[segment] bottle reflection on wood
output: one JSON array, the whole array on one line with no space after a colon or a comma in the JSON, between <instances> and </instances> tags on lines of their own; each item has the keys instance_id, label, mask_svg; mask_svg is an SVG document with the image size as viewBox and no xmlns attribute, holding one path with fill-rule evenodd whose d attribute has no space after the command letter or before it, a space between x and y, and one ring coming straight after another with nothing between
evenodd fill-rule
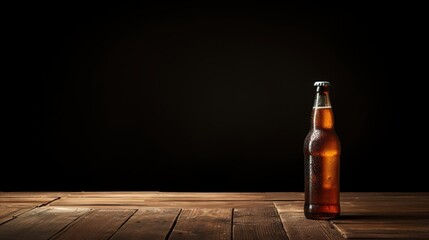
<instances>
[{"instance_id":1,"label":"bottle reflection on wood","mask_svg":"<svg viewBox=\"0 0 429 240\"><path fill-rule=\"evenodd\" d=\"M311 127L304 141L304 160L305 200L304 209L305 217L311 219L333 219L339 217L340 213L340 158L341 148L340 141L334 127L334 117L330 100L329 92L330 82L326 81L318 81L313 84L316 88L316 94L311 116Z\"/></svg>"}]
</instances>

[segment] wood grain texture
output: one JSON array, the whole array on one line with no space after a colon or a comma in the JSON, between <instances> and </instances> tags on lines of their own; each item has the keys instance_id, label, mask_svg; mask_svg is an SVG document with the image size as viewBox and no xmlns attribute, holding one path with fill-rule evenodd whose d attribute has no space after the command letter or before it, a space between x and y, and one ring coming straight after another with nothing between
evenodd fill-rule
<instances>
[{"instance_id":1,"label":"wood grain texture","mask_svg":"<svg viewBox=\"0 0 429 240\"><path fill-rule=\"evenodd\" d=\"M242 208L234 209L233 222L233 239L240 240L255 240L259 239L272 240L284 240L288 238L282 224L281 220L274 207L270 207L266 208Z\"/></svg>"},{"instance_id":2,"label":"wood grain texture","mask_svg":"<svg viewBox=\"0 0 429 240\"><path fill-rule=\"evenodd\" d=\"M25 212L31 209L32 208L26 207L20 207L0 206L0 224L1 224L12 219Z\"/></svg>"},{"instance_id":3,"label":"wood grain texture","mask_svg":"<svg viewBox=\"0 0 429 240\"><path fill-rule=\"evenodd\" d=\"M279 211L285 212L286 211L290 213L291 212L299 213L303 213L304 205L304 201L275 201L274 204L278 210Z\"/></svg>"},{"instance_id":4,"label":"wood grain texture","mask_svg":"<svg viewBox=\"0 0 429 240\"><path fill-rule=\"evenodd\" d=\"M36 240L44 240L51 237L69 224L88 211L88 209L64 208L49 208L43 207L41 208L37 208L27 212L10 221L0 225L0 239L5 240L29 240L27 239Z\"/></svg>"},{"instance_id":5,"label":"wood grain texture","mask_svg":"<svg viewBox=\"0 0 429 240\"><path fill-rule=\"evenodd\" d=\"M68 239L72 240L76 239L83 240L101 240L108 239L130 218L135 212L135 210L129 209L120 210L116 209L110 210L106 210L96 209L98 210L93 210L68 226L62 231L53 237L52 239L59 239L63 240Z\"/></svg>"},{"instance_id":6,"label":"wood grain texture","mask_svg":"<svg viewBox=\"0 0 429 240\"><path fill-rule=\"evenodd\" d=\"M383 193L377 192L375 193L352 193L347 196L342 198L342 213L340 218L332 221L334 225L342 234L348 238L375 239L381 239L386 238L391 239L395 238L412 239L429 239L429 193Z\"/></svg>"},{"instance_id":7,"label":"wood grain texture","mask_svg":"<svg viewBox=\"0 0 429 240\"><path fill-rule=\"evenodd\" d=\"M293 240L297 239L302 240L331 240L329 239L336 240L345 239L340 232L335 229L330 223L329 221L317 220L312 220L306 219L303 213L298 213L294 212L290 213L289 212L279 211L284 227L290 239Z\"/></svg>"},{"instance_id":8,"label":"wood grain texture","mask_svg":"<svg viewBox=\"0 0 429 240\"><path fill-rule=\"evenodd\" d=\"M60 198L56 197L6 197L2 196L4 197L0 197L0 204L1 206L5 205L24 206L42 206L50 203Z\"/></svg>"},{"instance_id":9,"label":"wood grain texture","mask_svg":"<svg viewBox=\"0 0 429 240\"><path fill-rule=\"evenodd\" d=\"M211 209L199 208L197 209L183 209L171 234L169 240L202 240L200 239L209 240L231 240L232 209L228 208Z\"/></svg>"},{"instance_id":10,"label":"wood grain texture","mask_svg":"<svg viewBox=\"0 0 429 240\"><path fill-rule=\"evenodd\" d=\"M131 206L135 208L142 207L153 207L158 208L162 207L181 208L220 208L231 207L229 208L238 207L266 207L273 206L273 203L270 201L243 201L239 200L235 201L223 201L217 200L211 201L205 200L195 201L176 201L172 199L168 201L160 201L155 199L133 198L109 198L101 197L97 198L93 197L86 198L63 198L56 201L50 204L52 206L66 206L81 207L100 208L104 208L126 206L126 207Z\"/></svg>"},{"instance_id":11,"label":"wood grain texture","mask_svg":"<svg viewBox=\"0 0 429 240\"><path fill-rule=\"evenodd\" d=\"M62 193L60 194L62 198L121 198L144 199L148 200L150 199L158 201L167 201L171 200L176 201L217 201L263 201L286 200L303 200L304 196L302 192L158 192L154 191L142 192L133 192L125 191L123 192L76 192Z\"/></svg>"},{"instance_id":12,"label":"wood grain texture","mask_svg":"<svg viewBox=\"0 0 429 240\"><path fill-rule=\"evenodd\" d=\"M7 198L51 198L57 198L62 196L68 193L69 192L8 192L0 191L0 198L6 197Z\"/></svg>"},{"instance_id":13,"label":"wood grain texture","mask_svg":"<svg viewBox=\"0 0 429 240\"><path fill-rule=\"evenodd\" d=\"M119 229L111 239L112 240L135 240L139 239L152 240L162 240L166 239L178 216L180 209L174 208L161 209L159 208L143 208L145 209L140 209Z\"/></svg>"},{"instance_id":14,"label":"wood grain texture","mask_svg":"<svg viewBox=\"0 0 429 240\"><path fill-rule=\"evenodd\" d=\"M341 192L341 214L338 219L327 221L306 219L303 213L304 197L303 193L278 193L248 192L242 193L168 192L6 192L0 192L0 239L136 239L229 239L341 239L345 238L358 239L429 239L429 192Z\"/></svg>"},{"instance_id":15,"label":"wood grain texture","mask_svg":"<svg viewBox=\"0 0 429 240\"><path fill-rule=\"evenodd\" d=\"M411 213L407 214L381 213L378 214L374 213L369 214L355 213L347 213L337 220L332 220L336 228L345 236L350 239L396 239L400 238L405 239L429 239L429 213Z\"/></svg>"},{"instance_id":16,"label":"wood grain texture","mask_svg":"<svg viewBox=\"0 0 429 240\"><path fill-rule=\"evenodd\" d=\"M319 221L306 219L303 212L304 202L302 201L291 201L287 202L275 202L275 205L280 216L285 229L290 239L322 239L344 239L340 232L335 229L329 221Z\"/></svg>"}]
</instances>

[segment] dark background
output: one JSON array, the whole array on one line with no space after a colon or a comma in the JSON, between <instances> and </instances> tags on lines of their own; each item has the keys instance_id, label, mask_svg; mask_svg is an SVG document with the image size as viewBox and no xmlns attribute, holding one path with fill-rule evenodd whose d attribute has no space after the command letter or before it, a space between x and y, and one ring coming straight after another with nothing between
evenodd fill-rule
<instances>
[{"instance_id":1,"label":"dark background","mask_svg":"<svg viewBox=\"0 0 429 240\"><path fill-rule=\"evenodd\" d=\"M310 126L310 116L314 93L313 81L318 80L332 81L332 101L336 122L336 129L342 144L341 167L341 187L343 191L427 191L425 164L427 160L424 95L427 77L419 74L427 67L422 60L425 28L419 6L383 5L247 5L243 6L121 5L34 4L13 7L4 11L9 12L4 33L7 64L3 76L4 115L3 156L1 160L0 191L58 190L67 191L116 190L207 191L303 191L303 161L302 144Z\"/></svg>"}]
</instances>

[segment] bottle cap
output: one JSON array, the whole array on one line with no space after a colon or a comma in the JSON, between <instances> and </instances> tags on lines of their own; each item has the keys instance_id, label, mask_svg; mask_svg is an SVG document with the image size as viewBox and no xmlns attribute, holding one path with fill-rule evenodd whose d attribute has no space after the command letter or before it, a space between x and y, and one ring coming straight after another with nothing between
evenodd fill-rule
<instances>
[{"instance_id":1,"label":"bottle cap","mask_svg":"<svg viewBox=\"0 0 429 240\"><path fill-rule=\"evenodd\" d=\"M318 86L316 87L323 86L330 86L330 82L328 81L316 81L315 83L314 81L314 86Z\"/></svg>"}]
</instances>

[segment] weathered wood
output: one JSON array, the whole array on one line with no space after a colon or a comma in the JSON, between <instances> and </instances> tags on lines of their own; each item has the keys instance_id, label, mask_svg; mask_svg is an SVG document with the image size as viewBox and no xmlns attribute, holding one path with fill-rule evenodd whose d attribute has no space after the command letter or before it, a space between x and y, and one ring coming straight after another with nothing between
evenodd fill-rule
<instances>
[{"instance_id":1,"label":"weathered wood","mask_svg":"<svg viewBox=\"0 0 429 240\"><path fill-rule=\"evenodd\" d=\"M76 192L62 193L60 197L65 198L127 198L152 200L161 201L205 201L256 201L291 200L303 200L304 196L302 192L225 192L154 192L126 192Z\"/></svg>"},{"instance_id":2,"label":"weathered wood","mask_svg":"<svg viewBox=\"0 0 429 240\"><path fill-rule=\"evenodd\" d=\"M181 209L169 208L165 209L155 208L145 208L143 209L139 209L118 231L110 240L135 240L139 239L154 240L164 240L167 236L175 222L178 215Z\"/></svg>"},{"instance_id":3,"label":"weathered wood","mask_svg":"<svg viewBox=\"0 0 429 240\"><path fill-rule=\"evenodd\" d=\"M326 221L315 221L306 219L304 215L304 201L281 201L283 202L276 201L274 203L280 215L285 229L290 239L344 239L338 232L334 230L332 225Z\"/></svg>"},{"instance_id":4,"label":"weathered wood","mask_svg":"<svg viewBox=\"0 0 429 240\"><path fill-rule=\"evenodd\" d=\"M76 239L82 240L89 239L93 240L104 239L109 239L136 211L131 209L125 210L127 209L120 210L116 209L112 210L106 210L96 209L98 210L93 210L68 226L62 231L53 237L52 239L62 239L60 240L69 239L73 240Z\"/></svg>"},{"instance_id":5,"label":"weathered wood","mask_svg":"<svg viewBox=\"0 0 429 240\"><path fill-rule=\"evenodd\" d=\"M353 200L351 198L341 199L341 209L342 213L351 212L355 213L360 212L370 213L373 212L391 212L393 208L397 212L407 213L412 212L419 213L429 212L429 200L422 196L423 197L405 198L391 197L393 198L386 197L370 198L360 197L359 199ZM283 208L287 207L288 212L303 212L304 201L275 201L276 206L282 206Z\"/></svg>"},{"instance_id":6,"label":"weathered wood","mask_svg":"<svg viewBox=\"0 0 429 240\"><path fill-rule=\"evenodd\" d=\"M0 191L0 198L8 198L6 197L15 198L58 198L68 193L66 192L8 192Z\"/></svg>"},{"instance_id":7,"label":"weathered wood","mask_svg":"<svg viewBox=\"0 0 429 240\"><path fill-rule=\"evenodd\" d=\"M0 224L1 224L12 219L25 212L26 211L30 210L32 208L24 207L14 207L4 206L0 206Z\"/></svg>"},{"instance_id":8,"label":"weathered wood","mask_svg":"<svg viewBox=\"0 0 429 240\"><path fill-rule=\"evenodd\" d=\"M340 232L334 229L334 228L329 221L317 220L312 220L306 219L303 213L279 211L284 227L286 230L287 234L291 240L297 239L302 240L312 240L310 239L319 240L323 240L324 239L329 240L344 239Z\"/></svg>"},{"instance_id":9,"label":"weathered wood","mask_svg":"<svg viewBox=\"0 0 429 240\"><path fill-rule=\"evenodd\" d=\"M231 240L232 209L228 208L208 209L201 208L203 209L184 209L180 214L176 224L170 236L169 240L202 240L200 239L209 240Z\"/></svg>"},{"instance_id":10,"label":"weathered wood","mask_svg":"<svg viewBox=\"0 0 429 240\"><path fill-rule=\"evenodd\" d=\"M392 211L390 212L371 212L343 213L339 219L332 220L336 228L348 238L402 238L411 239L420 238L429 239L429 213L405 213Z\"/></svg>"},{"instance_id":11,"label":"weathered wood","mask_svg":"<svg viewBox=\"0 0 429 240\"><path fill-rule=\"evenodd\" d=\"M375 200L380 199L402 199L406 198L419 199L428 199L429 197L429 192L341 192L341 198L345 200L357 200L362 199L366 200L373 199Z\"/></svg>"},{"instance_id":12,"label":"weathered wood","mask_svg":"<svg viewBox=\"0 0 429 240\"><path fill-rule=\"evenodd\" d=\"M27 206L40 206L48 204L58 199L58 197L9 197L0 197L0 205L8 205Z\"/></svg>"},{"instance_id":13,"label":"weathered wood","mask_svg":"<svg viewBox=\"0 0 429 240\"><path fill-rule=\"evenodd\" d=\"M324 221L310 220L305 218L303 210L304 201L291 201L289 202L275 202L275 205L283 223L285 229L290 239L344 239L344 237L331 225L329 221Z\"/></svg>"},{"instance_id":14,"label":"weathered wood","mask_svg":"<svg viewBox=\"0 0 429 240\"><path fill-rule=\"evenodd\" d=\"M209 201L205 200L197 201L176 201L172 200L168 201L161 201L148 199L122 198L63 198L56 201L50 204L52 206L64 206L87 207L93 208L106 207L132 206L137 208L140 207L159 207L186 208L204 208L245 207L266 207L273 206L273 203L270 201Z\"/></svg>"},{"instance_id":15,"label":"weathered wood","mask_svg":"<svg viewBox=\"0 0 429 240\"><path fill-rule=\"evenodd\" d=\"M417 213L422 213L429 212L429 200L419 199L408 200L398 199L391 199L385 198L376 201L374 200L367 200L345 201L341 201L341 208L342 212L365 212L369 213L374 212L389 212L393 211L397 212L406 213L412 212Z\"/></svg>"},{"instance_id":16,"label":"weathered wood","mask_svg":"<svg viewBox=\"0 0 429 240\"><path fill-rule=\"evenodd\" d=\"M342 206L342 213L340 218L332 221L335 227L348 238L398 238L415 239L422 238L429 239L429 193L350 193L348 197L343 197Z\"/></svg>"},{"instance_id":17,"label":"weathered wood","mask_svg":"<svg viewBox=\"0 0 429 240\"><path fill-rule=\"evenodd\" d=\"M304 207L304 201L275 201L274 204L278 210L278 211L287 212L292 213L290 212L303 213Z\"/></svg>"},{"instance_id":18,"label":"weathered wood","mask_svg":"<svg viewBox=\"0 0 429 240\"><path fill-rule=\"evenodd\" d=\"M235 240L255 240L259 239L270 240L283 240L288 238L282 224L281 220L274 207L267 208L242 208L234 209L233 222L233 236Z\"/></svg>"},{"instance_id":19,"label":"weathered wood","mask_svg":"<svg viewBox=\"0 0 429 240\"><path fill-rule=\"evenodd\" d=\"M374 223L372 224L364 222L366 223L340 224L335 225L342 233L345 236L349 239L394 239L398 238L409 239L429 239L429 231L428 233L429 226L427 223L421 224L416 223L404 224L403 223L399 224L395 222L391 223Z\"/></svg>"},{"instance_id":20,"label":"weathered wood","mask_svg":"<svg viewBox=\"0 0 429 240\"><path fill-rule=\"evenodd\" d=\"M43 207L41 208L37 208L27 212L10 221L0 225L0 239L5 240L29 240L27 239L36 240L44 240L51 237L69 224L89 210L87 209L65 208L49 208Z\"/></svg>"},{"instance_id":21,"label":"weathered wood","mask_svg":"<svg viewBox=\"0 0 429 240\"><path fill-rule=\"evenodd\" d=\"M122 198L139 197L148 198L160 198L165 199L172 198L176 200L189 200L193 199L198 200L247 200L251 201L256 200L279 201L290 201L294 200L299 201L304 201L304 194L301 192L223 192L170 192L148 191L139 191L135 192L129 191L111 191L106 192L100 191L78 192L0 192L0 198L7 197L14 197L35 198L39 197L54 198L59 197L63 198L70 197L99 197ZM372 199L381 199L385 198L389 199L424 198L429 198L429 192L342 192L340 197L344 200L356 200L363 199L367 200Z\"/></svg>"},{"instance_id":22,"label":"weathered wood","mask_svg":"<svg viewBox=\"0 0 429 240\"><path fill-rule=\"evenodd\" d=\"M291 193L263 192L248 193L162 192L10 192L0 192L0 239L47 239L53 237L57 238L96 239L140 239L239 239L243 236L248 239L324 239L358 238L362 239L403 238L410 239L429 238L429 193L421 192L341 192L341 216L337 219L329 221L306 220L303 213L304 195L298 192ZM278 213L273 210L274 204ZM280 230L275 231L280 226Z\"/></svg>"}]
</instances>

